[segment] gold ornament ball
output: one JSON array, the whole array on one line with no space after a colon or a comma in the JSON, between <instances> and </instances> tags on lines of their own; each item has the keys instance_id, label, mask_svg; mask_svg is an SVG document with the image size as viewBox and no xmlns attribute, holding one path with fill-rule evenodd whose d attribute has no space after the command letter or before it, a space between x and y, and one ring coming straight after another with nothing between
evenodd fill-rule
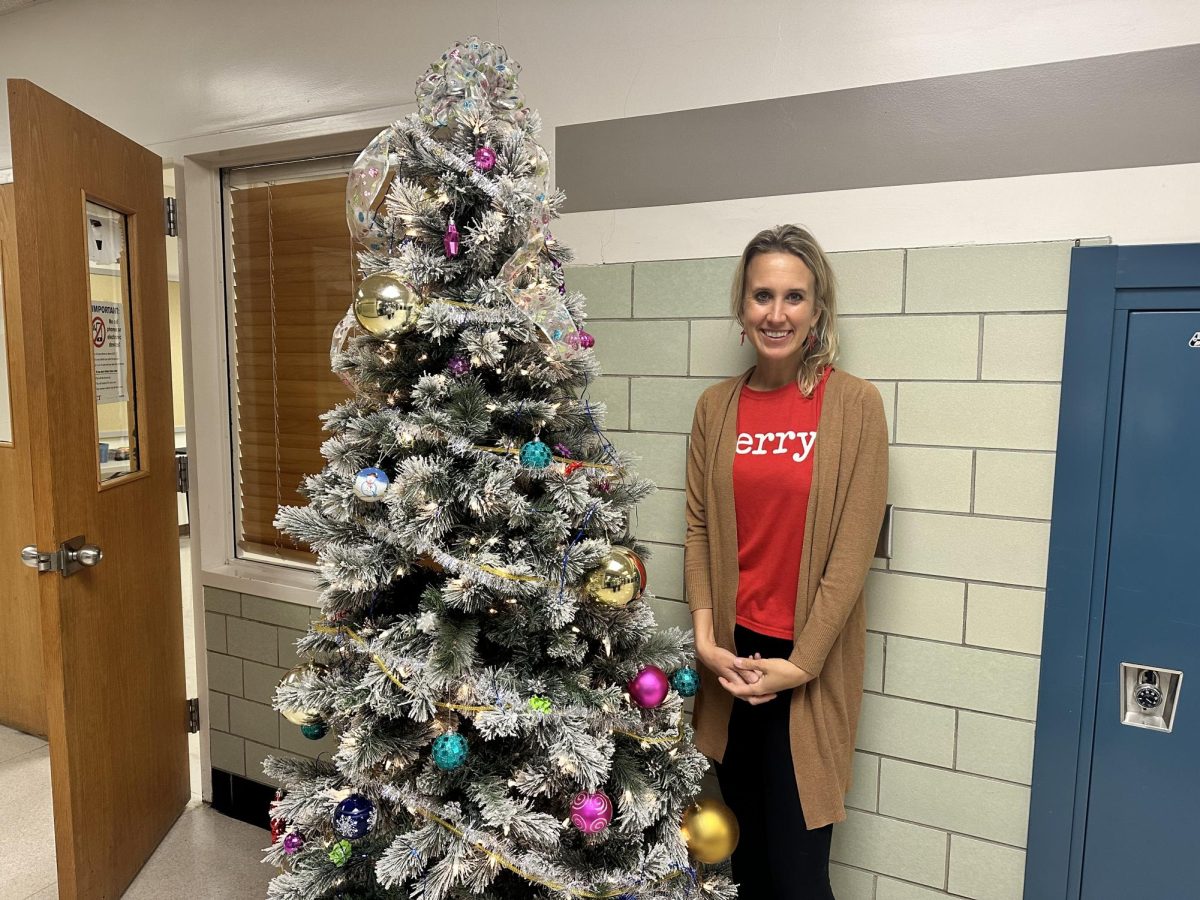
<instances>
[{"instance_id":1,"label":"gold ornament ball","mask_svg":"<svg viewBox=\"0 0 1200 900\"><path fill-rule=\"evenodd\" d=\"M644 588L642 573L644 571L641 562L631 550L623 547L613 547L601 566L589 573L585 582L585 591L588 597L601 604L617 608L624 607L641 595Z\"/></svg>"},{"instance_id":2,"label":"gold ornament ball","mask_svg":"<svg viewBox=\"0 0 1200 900\"><path fill-rule=\"evenodd\" d=\"M312 725L322 720L318 711L298 709L284 709L281 714L290 722L298 726ZM290 670L282 679L281 684L294 684L301 680L305 673L314 668L311 664L303 664Z\"/></svg>"},{"instance_id":3,"label":"gold ornament ball","mask_svg":"<svg viewBox=\"0 0 1200 900\"><path fill-rule=\"evenodd\" d=\"M402 279L389 272L374 273L364 279L357 288L354 304L355 317L365 330L377 335L393 332L408 332L415 326L425 301Z\"/></svg>"},{"instance_id":4,"label":"gold ornament ball","mask_svg":"<svg viewBox=\"0 0 1200 900\"><path fill-rule=\"evenodd\" d=\"M718 800L711 798L702 798L685 811L680 832L693 858L702 863L715 864L726 860L736 848L739 837L739 827L736 818L730 809Z\"/></svg>"}]
</instances>

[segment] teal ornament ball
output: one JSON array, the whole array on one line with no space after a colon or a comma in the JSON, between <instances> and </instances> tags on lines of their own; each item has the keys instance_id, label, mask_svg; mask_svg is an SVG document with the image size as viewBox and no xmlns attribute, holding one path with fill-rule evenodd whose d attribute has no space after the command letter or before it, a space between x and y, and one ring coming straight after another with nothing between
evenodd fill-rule
<instances>
[{"instance_id":1,"label":"teal ornament ball","mask_svg":"<svg viewBox=\"0 0 1200 900\"><path fill-rule=\"evenodd\" d=\"M670 681L672 686L681 697L692 697L697 693L700 685L700 679L697 671L691 667L682 667L671 674Z\"/></svg>"},{"instance_id":2,"label":"teal ornament ball","mask_svg":"<svg viewBox=\"0 0 1200 900\"><path fill-rule=\"evenodd\" d=\"M324 737L328 732L328 728L324 722L314 722L316 723L306 724L301 726L301 732L304 737L310 740L318 740Z\"/></svg>"},{"instance_id":3,"label":"teal ornament ball","mask_svg":"<svg viewBox=\"0 0 1200 900\"><path fill-rule=\"evenodd\" d=\"M456 769L465 763L468 755L468 741L460 734L454 732L444 734L435 739L433 743L433 759L438 768L448 771Z\"/></svg>"},{"instance_id":4,"label":"teal ornament ball","mask_svg":"<svg viewBox=\"0 0 1200 900\"><path fill-rule=\"evenodd\" d=\"M552 455L550 449L539 439L535 439L524 444L520 452L520 463L526 467L540 469L545 468L552 462Z\"/></svg>"}]
</instances>

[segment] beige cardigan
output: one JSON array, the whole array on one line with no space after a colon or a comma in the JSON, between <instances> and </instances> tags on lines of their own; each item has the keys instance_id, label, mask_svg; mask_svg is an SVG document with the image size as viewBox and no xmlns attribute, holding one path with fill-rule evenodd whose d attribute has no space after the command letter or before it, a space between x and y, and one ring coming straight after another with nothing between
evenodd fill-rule
<instances>
[{"instance_id":1,"label":"beige cardigan","mask_svg":"<svg viewBox=\"0 0 1200 900\"><path fill-rule=\"evenodd\" d=\"M850 783L856 728L861 704L865 650L864 586L884 515L887 492L888 434L881 395L871 383L834 369L826 384L814 453L813 482L802 543L791 662L817 677L793 691L790 712L791 749L801 803L809 829L846 819L843 800ZM754 369L708 388L696 403L687 470L685 565L686 594L690 609L712 608L716 644L732 652L739 570L733 478L739 396ZM716 674L700 665L701 686L695 702L694 719L697 746L707 757L722 760L733 697L719 685ZM780 552L794 552L796 535L779 534Z\"/></svg>"}]
</instances>

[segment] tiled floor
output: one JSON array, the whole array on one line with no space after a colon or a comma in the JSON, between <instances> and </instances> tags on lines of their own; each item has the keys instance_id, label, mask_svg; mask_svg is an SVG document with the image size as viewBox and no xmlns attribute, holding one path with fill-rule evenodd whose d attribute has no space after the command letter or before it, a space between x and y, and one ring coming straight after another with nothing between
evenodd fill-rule
<instances>
[{"instance_id":1,"label":"tiled floor","mask_svg":"<svg viewBox=\"0 0 1200 900\"><path fill-rule=\"evenodd\" d=\"M266 896L266 885L276 870L260 862L269 839L265 831L228 818L204 806L199 800L200 768L198 736L192 736L191 755L193 800L125 894L123 900L160 900L184 896L191 900L252 900ZM58 897L48 747L45 741L0 726L0 900L54 900ZM195 675L188 540L181 542L186 662L189 695L195 696Z\"/></svg>"},{"instance_id":2,"label":"tiled floor","mask_svg":"<svg viewBox=\"0 0 1200 900\"><path fill-rule=\"evenodd\" d=\"M30 896L57 897L50 777L49 749L44 741L0 727L0 847L5 849L0 855L0 897L16 900ZM53 893L37 894L47 888Z\"/></svg>"}]
</instances>

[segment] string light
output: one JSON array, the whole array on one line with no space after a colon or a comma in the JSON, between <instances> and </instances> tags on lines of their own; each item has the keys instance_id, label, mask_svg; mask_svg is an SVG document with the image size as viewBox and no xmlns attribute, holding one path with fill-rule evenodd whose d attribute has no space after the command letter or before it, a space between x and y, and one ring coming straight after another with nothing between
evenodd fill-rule
<instances>
[{"instance_id":1,"label":"string light","mask_svg":"<svg viewBox=\"0 0 1200 900\"><path fill-rule=\"evenodd\" d=\"M664 883L685 874L685 870L677 870L660 878L648 885L644 883L603 892L596 892L584 889L571 888L562 883L542 878L516 865L501 854L494 851L479 842L472 842L473 847L506 869L535 884L576 897L592 900L604 900L628 895L632 891L644 890L649 887ZM408 806L408 811L415 815L419 815L439 825L464 840L468 839L464 831L430 811L416 806Z\"/></svg>"},{"instance_id":2,"label":"string light","mask_svg":"<svg viewBox=\"0 0 1200 900\"><path fill-rule=\"evenodd\" d=\"M684 736L684 719L681 713L676 722L676 730L674 734L655 735L645 735L617 728L610 729L612 732L638 740L645 746L653 744L677 744ZM512 711L518 707L489 705L467 705L435 701L434 705L441 709L464 712L481 712ZM334 626L318 624L313 626L315 632L336 636L343 635L367 649L367 641L348 626ZM390 669L386 663L379 655L368 650L371 661L400 689L405 690L406 686ZM406 678L412 673L407 669L402 667L401 672ZM349 647L344 647L343 651L348 651Z\"/></svg>"}]
</instances>

